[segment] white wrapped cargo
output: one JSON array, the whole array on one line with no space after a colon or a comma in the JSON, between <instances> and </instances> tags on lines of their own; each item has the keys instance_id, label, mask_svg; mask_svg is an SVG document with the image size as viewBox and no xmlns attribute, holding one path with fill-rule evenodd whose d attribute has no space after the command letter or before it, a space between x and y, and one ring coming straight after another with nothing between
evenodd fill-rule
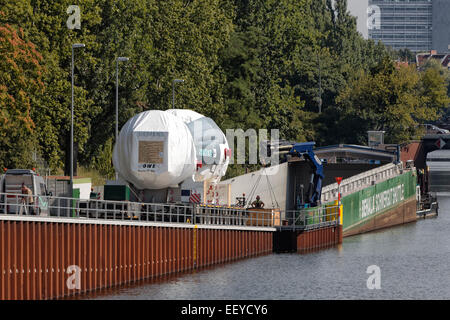
<instances>
[{"instance_id":1,"label":"white wrapped cargo","mask_svg":"<svg viewBox=\"0 0 450 320\"><path fill-rule=\"evenodd\" d=\"M201 163L201 168L198 168L194 176L194 181L200 181L209 180L212 182L218 182L223 175L225 174L229 161L228 143L224 134L211 118L203 117L186 124L187 125L193 138L196 149L197 163Z\"/></svg>"},{"instance_id":2,"label":"white wrapped cargo","mask_svg":"<svg viewBox=\"0 0 450 320\"><path fill-rule=\"evenodd\" d=\"M204 117L204 116L192 110L186 109L170 109L165 111L166 112L171 114L175 116L187 124L191 122L199 119Z\"/></svg>"},{"instance_id":3,"label":"white wrapped cargo","mask_svg":"<svg viewBox=\"0 0 450 320\"><path fill-rule=\"evenodd\" d=\"M185 122L189 129L193 138L196 149L197 164L201 163L201 167L198 167L192 179L196 182L208 180L212 183L217 183L226 172L229 161L230 152L228 143L226 137L222 131L213 120L194 111L186 109L170 109L165 112L173 114Z\"/></svg>"},{"instance_id":4,"label":"white wrapped cargo","mask_svg":"<svg viewBox=\"0 0 450 320\"><path fill-rule=\"evenodd\" d=\"M213 120L191 110L172 109L165 111L149 111L138 114L129 120L124 126L121 131L113 153L113 163L121 179L132 183L139 189L160 189L176 186L183 181L189 178L196 182L208 180L217 183L225 173L229 162L229 147L225 136Z\"/></svg>"},{"instance_id":5,"label":"white wrapped cargo","mask_svg":"<svg viewBox=\"0 0 450 320\"><path fill-rule=\"evenodd\" d=\"M183 121L171 114L163 111L152 110L138 114L129 120L121 130L118 141L115 146L113 154L113 164L121 178L132 183L139 189L161 189L176 185L192 175L196 167L195 149L191 134Z\"/></svg>"}]
</instances>

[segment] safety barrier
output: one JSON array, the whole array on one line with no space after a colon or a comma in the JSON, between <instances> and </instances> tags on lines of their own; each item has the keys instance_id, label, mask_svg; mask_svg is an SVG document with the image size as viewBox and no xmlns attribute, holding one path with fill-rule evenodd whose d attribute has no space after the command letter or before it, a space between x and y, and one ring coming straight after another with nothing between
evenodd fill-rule
<instances>
[{"instance_id":1,"label":"safety barrier","mask_svg":"<svg viewBox=\"0 0 450 320\"><path fill-rule=\"evenodd\" d=\"M390 163L385 165L342 180L339 190L340 190L341 196L344 196L366 188L372 185L386 180L399 175L403 172L402 164L396 164ZM338 186L337 182L327 186L322 189L322 194L321 199L323 203L335 200L338 198Z\"/></svg>"},{"instance_id":2,"label":"safety barrier","mask_svg":"<svg viewBox=\"0 0 450 320\"><path fill-rule=\"evenodd\" d=\"M301 229L305 230L321 228L331 226L337 226L340 222L340 215L339 206L327 205L328 206L323 205L317 207L307 208L299 210L291 210L286 212L287 219L283 228L286 229L292 228L293 229Z\"/></svg>"},{"instance_id":3,"label":"safety barrier","mask_svg":"<svg viewBox=\"0 0 450 320\"><path fill-rule=\"evenodd\" d=\"M283 212L278 209L245 208L188 204L141 203L126 201L94 200L87 200L74 198L45 196L31 196L14 193L0 193L0 214L35 215L43 217L70 218L80 218L98 220L114 220L144 222L154 222L236 226L251 226L272 228L277 227L295 227L302 226L306 228L318 228L336 222L338 215L338 210L331 211L330 206L322 206L294 211Z\"/></svg>"},{"instance_id":4,"label":"safety barrier","mask_svg":"<svg viewBox=\"0 0 450 320\"><path fill-rule=\"evenodd\" d=\"M122 220L156 222L222 225L239 226L255 226L270 227L281 224L281 215L262 214L259 209L253 209L213 206L203 206L195 204L173 204L151 203L141 203L126 201L90 200L63 197L43 196L45 195L31 196L14 193L0 193L0 214L31 215L67 218L82 218L98 220Z\"/></svg>"}]
</instances>

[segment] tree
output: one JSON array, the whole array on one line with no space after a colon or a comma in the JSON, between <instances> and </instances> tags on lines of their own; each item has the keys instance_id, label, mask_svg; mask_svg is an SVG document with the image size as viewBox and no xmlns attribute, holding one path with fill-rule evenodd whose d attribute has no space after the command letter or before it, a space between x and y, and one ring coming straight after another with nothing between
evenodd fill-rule
<instances>
[{"instance_id":1,"label":"tree","mask_svg":"<svg viewBox=\"0 0 450 320\"><path fill-rule=\"evenodd\" d=\"M120 56L130 57L129 61L119 65L119 128L132 116L146 110L172 108L172 80L178 77L187 80L176 88L176 107L192 109L214 119L222 129L279 129L281 138L295 141L314 140L319 145L341 142L365 143L367 131L379 128L389 131L385 141L399 141L412 135L416 124L444 115L449 105L442 86L450 90L448 71L434 67L419 74L411 68L395 68L393 55L410 56L408 51L392 52L379 42L364 39L357 31L355 18L347 11L347 0L211 0L175 0L161 1L151 0L115 1L97 0L75 1L24 0L13 3L7 0L0 0L0 25L10 25L16 30L24 28L20 38L26 43L33 43L42 56L39 78L45 88L45 95L38 90L26 92L30 102L29 117L34 125L26 143L41 153L53 169L60 168L67 157L71 99L71 45L77 42L86 43L86 48L75 53L75 142L79 147L79 160L81 164L111 173L111 163L105 163L114 145L115 118L116 58ZM68 30L66 8L72 4L79 5L81 10L81 30ZM2 87L3 100L12 95ZM320 100L322 113L317 113ZM25 76L36 77L32 72Z\"/></svg>"},{"instance_id":2,"label":"tree","mask_svg":"<svg viewBox=\"0 0 450 320\"><path fill-rule=\"evenodd\" d=\"M165 110L172 107L172 81L176 78L185 79L184 83L176 87L176 108L189 108L218 120L224 113L222 89L223 85L223 73L217 70L219 53L228 41L232 26L231 14L226 12L226 2L221 0L207 1L196 0L187 2L179 0L161 1L150 1L136 0L132 2L121 0L112 3L108 1L99 1L101 22L92 32L97 36L98 49L93 54L100 59L87 77L86 87L89 91L94 102L102 108L101 112L92 119L92 123L96 130L91 133L86 151L82 157L83 163L89 163L93 157L97 157L108 139L114 136L115 116L115 90L116 56L128 56L130 60L120 65L119 106L119 129L131 117L140 112L155 109Z\"/></svg>"},{"instance_id":3,"label":"tree","mask_svg":"<svg viewBox=\"0 0 450 320\"><path fill-rule=\"evenodd\" d=\"M403 49L400 49L397 54L397 56L399 60L404 62L415 63L416 61L416 57L414 53L407 48Z\"/></svg>"},{"instance_id":4,"label":"tree","mask_svg":"<svg viewBox=\"0 0 450 320\"><path fill-rule=\"evenodd\" d=\"M418 124L427 121L436 119L439 111L449 102L443 85L444 81L432 73L420 75L414 66L395 65L389 58L385 58L371 73L362 73L358 79L350 83L348 87L340 94L336 100L340 113L338 126L342 131L336 132L339 142L364 144L366 140L366 131L371 130L379 130L386 131L386 143L400 143L408 140L418 132Z\"/></svg>"},{"instance_id":5,"label":"tree","mask_svg":"<svg viewBox=\"0 0 450 320\"><path fill-rule=\"evenodd\" d=\"M19 1L17 5L5 0L0 0L0 7L4 7L7 11L6 15L0 16L0 23L9 23L17 28L24 27L24 40L32 42L43 57L42 62L45 68L41 78L46 88L46 93L40 102L39 107L31 109L31 116L36 125L35 137L39 145L43 155L53 170L61 167L69 146L68 147L71 117L70 109L71 105L71 44L78 42L85 43L88 49L99 45L95 42L95 36L89 31L99 23L98 8L95 0L82 1L82 30L69 30L65 24L68 17L65 9L74 2L67 1L31 0ZM91 69L95 59L90 55L88 50L81 50L76 53L75 86L74 135L74 141L82 152L90 132L90 120L99 110L98 106L94 105L84 84L83 77L78 77L79 73L85 75L87 70ZM79 4L81 0L74 3Z\"/></svg>"},{"instance_id":6,"label":"tree","mask_svg":"<svg viewBox=\"0 0 450 320\"><path fill-rule=\"evenodd\" d=\"M36 125L32 118L32 112L40 108L40 103L44 90L43 76L42 57L33 44L24 40L23 30L18 30L7 24L0 24L0 166L12 168L20 167L29 168L33 165L32 155L37 149L36 140L34 134L36 130ZM0 15L5 15L1 11Z\"/></svg>"},{"instance_id":7,"label":"tree","mask_svg":"<svg viewBox=\"0 0 450 320\"><path fill-rule=\"evenodd\" d=\"M431 120L435 120L444 116L445 117L448 112L450 102L449 91L449 76L450 72L446 69L443 68L438 65L439 69L435 66L429 65L421 73L420 95L422 98L422 103L425 108L426 106L426 112L428 116L432 116Z\"/></svg>"}]
</instances>

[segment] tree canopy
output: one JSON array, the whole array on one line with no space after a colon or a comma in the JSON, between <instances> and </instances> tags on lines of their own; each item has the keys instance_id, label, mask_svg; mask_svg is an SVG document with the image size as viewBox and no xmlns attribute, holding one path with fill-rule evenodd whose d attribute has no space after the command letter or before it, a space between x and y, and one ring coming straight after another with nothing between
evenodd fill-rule
<instances>
[{"instance_id":1,"label":"tree canopy","mask_svg":"<svg viewBox=\"0 0 450 320\"><path fill-rule=\"evenodd\" d=\"M280 129L280 138L298 141L315 141L319 146L334 143L366 143L366 130L386 130L388 142L400 142L415 136L418 123L437 119L448 114L450 78L441 66L430 66L420 71L413 66L399 67L395 59L412 61L412 53L406 50L395 52L374 41L363 39L356 29L356 18L349 14L346 0L166 0L114 0L57 1L43 0L0 0L0 159L0 165L14 167L32 165L33 153L41 155L53 170L63 166L68 153L71 97L71 44L84 43L87 47L75 49L75 88L74 131L81 164L94 167L106 174L111 174L110 154L114 143L116 68L119 72L119 128L133 115L146 110L172 108L172 79L185 79L184 83L176 85L176 108L189 108L210 117L223 129ZM68 5L79 5L81 12L81 29L70 29L66 26ZM118 56L130 57L130 61L115 63Z\"/></svg>"},{"instance_id":2,"label":"tree canopy","mask_svg":"<svg viewBox=\"0 0 450 320\"><path fill-rule=\"evenodd\" d=\"M0 25L0 52L2 56L0 60L0 166L4 167L13 166L32 166L32 153L38 131L32 115L40 109L40 101L44 89L43 76L42 57L33 44L24 40L23 29L18 31L9 25Z\"/></svg>"}]
</instances>

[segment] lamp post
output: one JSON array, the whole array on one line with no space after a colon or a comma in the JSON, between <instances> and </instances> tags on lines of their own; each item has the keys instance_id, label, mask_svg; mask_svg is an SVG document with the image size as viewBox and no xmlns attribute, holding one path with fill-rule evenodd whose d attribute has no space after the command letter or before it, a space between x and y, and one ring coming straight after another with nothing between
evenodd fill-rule
<instances>
[{"instance_id":1,"label":"lamp post","mask_svg":"<svg viewBox=\"0 0 450 320\"><path fill-rule=\"evenodd\" d=\"M175 109L175 83L182 83L186 80L180 79L174 79L173 82L173 95L172 99L173 109Z\"/></svg>"},{"instance_id":2,"label":"lamp post","mask_svg":"<svg viewBox=\"0 0 450 320\"><path fill-rule=\"evenodd\" d=\"M72 90L71 117L71 140L70 159L70 184L72 189L73 187L73 138L73 134L74 104L74 49L77 48L84 48L86 44L79 43L75 43L77 44L72 44L72 55L71 72L72 80L71 78L72 83L71 88L72 86Z\"/></svg>"},{"instance_id":3,"label":"lamp post","mask_svg":"<svg viewBox=\"0 0 450 320\"><path fill-rule=\"evenodd\" d=\"M321 79L321 71L320 58L319 54L317 54L318 62L319 81L319 86L318 103L318 113L321 114L322 108L322 96Z\"/></svg>"},{"instance_id":4,"label":"lamp post","mask_svg":"<svg viewBox=\"0 0 450 320\"><path fill-rule=\"evenodd\" d=\"M116 60L116 106L115 125L115 141L117 144L118 138L118 80L118 75L119 69L118 64L119 66L119 61L121 62L125 62L129 60L129 58L127 57L118 57ZM116 170L116 180L118 180L118 174Z\"/></svg>"}]
</instances>

